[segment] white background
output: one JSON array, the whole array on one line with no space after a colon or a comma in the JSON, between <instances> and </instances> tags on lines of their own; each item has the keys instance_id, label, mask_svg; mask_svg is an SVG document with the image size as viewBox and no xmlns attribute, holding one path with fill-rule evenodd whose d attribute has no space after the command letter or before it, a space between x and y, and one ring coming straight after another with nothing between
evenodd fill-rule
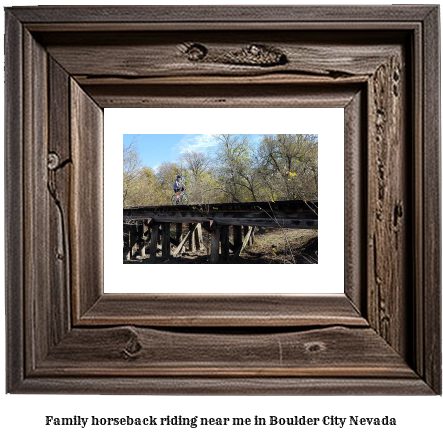
<instances>
[{"instance_id":1,"label":"white background","mask_svg":"<svg viewBox=\"0 0 443 438\"><path fill-rule=\"evenodd\" d=\"M132 396L82 396L46 395L0 395L0 433L6 437L24 436L49 437L96 437L106 433L107 438L129 435L136 437L165 437L175 435L183 437L208 436L218 437L233 436L246 436L250 433L257 437L268 437L272 434L277 434L281 437L305 436L322 437L368 437L373 438L374 433L383 438L418 436L440 436L443 430L441 419L443 404L441 397L239 397L201 397L179 396L174 397ZM98 430L93 428L81 429L77 427L44 427L44 415L64 416L81 415L87 417L94 415L98 417L131 415L135 417L149 415L162 416L169 415L230 416L250 416L257 415L265 417L269 415L289 416L298 415L317 416L334 415L346 417L350 415L371 416L382 416L387 415L396 417L398 425L394 427L349 427L341 429L337 427L299 428L269 427L248 429L231 427L190 429L186 427L163 429L137 428L106 428ZM2 359L0 373L0 392L4 391L4 362ZM4 300L1 300L0 327L4 331ZM12 1L3 5L30 5L28 1ZM4 334L0 338L0 356L4 358ZM4 265L0 264L1 284L4 284ZM3 172L0 176L1 199L3 199ZM389 2L365 0L365 3L389 4ZM256 4L264 2L242 0L242 4ZM356 4L356 1L339 0L341 4ZM95 1L95 4L109 4L113 2L107 1ZM318 4L326 2L311 2L304 0L302 4ZM279 0L279 4L296 4L297 2L287 2ZM3 244L4 233L0 233L0 243ZM4 216L1 210L1 221L3 225ZM328 286L328 279L324 278L324 283ZM1 173L4 165L0 165ZM132 4L142 3L134 1Z\"/></svg>"},{"instance_id":2,"label":"white background","mask_svg":"<svg viewBox=\"0 0 443 438\"><path fill-rule=\"evenodd\" d=\"M159 108L147 109L105 109L104 199L105 209L105 293L141 293L145 292L166 293L177 292L177 282L172 280L165 283L164 279L171 274L171 264L123 264L121 255L122 237L121 200L117 194L121 193L122 183L122 142L124 133L159 134L213 134L217 133L252 134L319 134L319 264L285 265L186 265L186 277L193 280L191 293L227 293L225 281L219 282L219 278L232 278L233 289L228 292L258 293L343 293L344 281L344 156L343 152L344 138L344 110L340 108L303 108ZM334 287L324 287L323 278L329 278ZM185 281L180 289L180 293L188 293ZM278 288L274 287L276 277L280 279ZM140 279L149 279L146 283Z\"/></svg>"}]
</instances>

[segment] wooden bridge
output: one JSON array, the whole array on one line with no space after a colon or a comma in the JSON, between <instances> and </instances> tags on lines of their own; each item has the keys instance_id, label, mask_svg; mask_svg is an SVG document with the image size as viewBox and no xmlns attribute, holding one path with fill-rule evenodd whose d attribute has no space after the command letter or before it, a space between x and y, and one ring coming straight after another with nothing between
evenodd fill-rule
<instances>
[{"instance_id":1,"label":"wooden bridge","mask_svg":"<svg viewBox=\"0 0 443 438\"><path fill-rule=\"evenodd\" d=\"M202 243L202 229L209 231L211 238L210 263L229 260L230 250L236 259L246 246L253 243L255 230L260 227L308 229L318 229L318 201L290 201L234 203L215 204L177 205L134 207L123 208L123 254L124 260L129 260L137 255L144 257L149 249L149 257L156 257L157 252L161 249L163 257L178 256L184 248L185 244L189 244L189 251L200 250ZM175 237L171 237L171 224L175 225ZM233 245L229 240L232 225ZM175 247L171 251L171 244Z\"/></svg>"}]
</instances>

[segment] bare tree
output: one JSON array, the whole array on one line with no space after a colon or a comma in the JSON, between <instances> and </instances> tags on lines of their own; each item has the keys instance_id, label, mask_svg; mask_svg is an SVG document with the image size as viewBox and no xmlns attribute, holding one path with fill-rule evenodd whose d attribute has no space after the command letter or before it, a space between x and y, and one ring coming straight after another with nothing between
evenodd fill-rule
<instances>
[{"instance_id":1,"label":"bare tree","mask_svg":"<svg viewBox=\"0 0 443 438\"><path fill-rule=\"evenodd\" d=\"M123 199L124 205L156 205L170 203L174 181L177 175L181 174L188 189L192 203L240 202L293 199L316 199L318 195L318 141L316 135L294 134L263 135L258 146L254 147L248 135L220 134L215 136L218 141L218 146L212 154L191 150L181 154L177 162L164 162L154 170L142 165L137 146L137 136L134 136L130 143L124 146L124 184Z\"/></svg>"},{"instance_id":2,"label":"bare tree","mask_svg":"<svg viewBox=\"0 0 443 438\"><path fill-rule=\"evenodd\" d=\"M253 157L253 149L250 143L249 135L220 134L216 136L219 144L216 153L216 173L221 186L219 189L225 192L229 200L235 202L240 202L251 199L257 200L256 191L258 181L255 174L255 169Z\"/></svg>"},{"instance_id":3,"label":"bare tree","mask_svg":"<svg viewBox=\"0 0 443 438\"><path fill-rule=\"evenodd\" d=\"M182 164L182 166L187 168L189 176L195 180L199 180L204 174L209 171L210 167L210 160L208 155L198 151L191 150L185 152L180 155L180 161Z\"/></svg>"},{"instance_id":4,"label":"bare tree","mask_svg":"<svg viewBox=\"0 0 443 438\"><path fill-rule=\"evenodd\" d=\"M131 142L127 145L123 145L123 205L126 205L131 188L132 184L139 175L140 170L142 165L138 150L137 139L138 141L138 134L132 138Z\"/></svg>"},{"instance_id":5,"label":"bare tree","mask_svg":"<svg viewBox=\"0 0 443 438\"><path fill-rule=\"evenodd\" d=\"M279 134L277 135L264 135L258 151L260 163L259 167L261 176L266 187L271 194L271 198L286 199L292 199L302 196L309 199L317 198L318 194L318 145L317 136L313 135L299 134Z\"/></svg>"}]
</instances>

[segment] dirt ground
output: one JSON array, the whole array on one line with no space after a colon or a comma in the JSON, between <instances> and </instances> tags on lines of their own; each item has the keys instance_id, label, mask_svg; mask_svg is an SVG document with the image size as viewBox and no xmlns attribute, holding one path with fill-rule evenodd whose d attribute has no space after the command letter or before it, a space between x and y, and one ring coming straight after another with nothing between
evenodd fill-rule
<instances>
[{"instance_id":1,"label":"dirt ground","mask_svg":"<svg viewBox=\"0 0 443 438\"><path fill-rule=\"evenodd\" d=\"M318 230L277 229L267 228L255 233L254 242L252 246L246 246L238 259L232 260L234 255L230 251L229 263L244 264L314 264L318 263ZM201 250L190 253L187 247L178 257L162 258L161 250L157 252L157 258L151 259L147 256L143 258L137 257L137 260L125 261L123 263L144 263L148 264L157 263L186 264L202 264L209 263L209 250L210 238L209 233L203 230L203 246ZM233 237L230 235L230 241L233 242ZM171 229L171 235L175 234Z\"/></svg>"}]
</instances>

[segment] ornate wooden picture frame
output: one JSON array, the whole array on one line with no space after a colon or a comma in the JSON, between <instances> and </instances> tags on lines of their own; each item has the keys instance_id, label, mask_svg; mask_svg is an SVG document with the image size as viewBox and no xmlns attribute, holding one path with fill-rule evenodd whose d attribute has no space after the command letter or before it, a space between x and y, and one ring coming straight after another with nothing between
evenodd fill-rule
<instances>
[{"instance_id":1,"label":"ornate wooden picture frame","mask_svg":"<svg viewBox=\"0 0 443 438\"><path fill-rule=\"evenodd\" d=\"M309 7L173 7L44 7L6 8L6 79L5 94L7 369L7 393L279 394L441 394L440 199L440 135L439 6ZM345 114L345 293L320 296L275 294L265 295L237 294L227 278L227 295L156 295L143 279L144 295L103 294L103 107L343 107Z\"/></svg>"}]
</instances>

